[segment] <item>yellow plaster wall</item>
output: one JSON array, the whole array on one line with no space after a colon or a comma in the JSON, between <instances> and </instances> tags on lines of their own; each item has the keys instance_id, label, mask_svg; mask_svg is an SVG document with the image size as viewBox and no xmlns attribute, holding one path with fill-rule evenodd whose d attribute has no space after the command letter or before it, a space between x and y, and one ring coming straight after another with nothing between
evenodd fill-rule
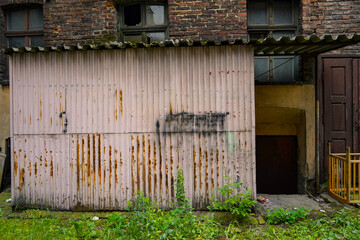
<instances>
[{"instance_id":1,"label":"yellow plaster wall","mask_svg":"<svg viewBox=\"0 0 360 240\"><path fill-rule=\"evenodd\" d=\"M10 135L10 95L9 86L0 86L0 144L1 152L5 153L5 141Z\"/></svg>"},{"instance_id":2,"label":"yellow plaster wall","mask_svg":"<svg viewBox=\"0 0 360 240\"><path fill-rule=\"evenodd\" d=\"M256 135L297 135L298 137L299 153L298 158L303 159L306 164L299 166L302 173L309 179L315 179L315 89L314 85L257 85L255 89Z\"/></svg>"}]
</instances>

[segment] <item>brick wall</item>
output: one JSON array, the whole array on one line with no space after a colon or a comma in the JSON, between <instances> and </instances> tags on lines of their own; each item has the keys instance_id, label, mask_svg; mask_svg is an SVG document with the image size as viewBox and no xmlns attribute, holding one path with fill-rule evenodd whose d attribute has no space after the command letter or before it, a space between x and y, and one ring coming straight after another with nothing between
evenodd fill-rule
<instances>
[{"instance_id":1,"label":"brick wall","mask_svg":"<svg viewBox=\"0 0 360 240\"><path fill-rule=\"evenodd\" d=\"M246 22L247 17L246 12L246 1L226 0L187 0L168 0L169 16L169 26L170 38L195 39L205 40L209 39L218 40L246 38L247 25Z\"/></svg>"},{"instance_id":2,"label":"brick wall","mask_svg":"<svg viewBox=\"0 0 360 240\"><path fill-rule=\"evenodd\" d=\"M301 17L302 24L301 27L301 32L306 35L315 34L321 35L326 34L351 34L360 33L360 0L348 0L344 1L336 0L302 0ZM336 53L351 54L359 53L360 45L355 46L350 46L336 51Z\"/></svg>"},{"instance_id":3,"label":"brick wall","mask_svg":"<svg viewBox=\"0 0 360 240\"><path fill-rule=\"evenodd\" d=\"M113 41L117 40L117 12L112 1L87 0L61 0L53 1L44 4L44 19L45 43L48 45L60 45L64 44L68 45L72 44L97 43L105 41Z\"/></svg>"},{"instance_id":4,"label":"brick wall","mask_svg":"<svg viewBox=\"0 0 360 240\"><path fill-rule=\"evenodd\" d=\"M0 51L0 84L3 83L8 80L7 67L7 60L5 55ZM5 29L5 21L3 13L1 7L0 9L0 49L3 49L6 45L6 41L4 33Z\"/></svg>"}]
</instances>

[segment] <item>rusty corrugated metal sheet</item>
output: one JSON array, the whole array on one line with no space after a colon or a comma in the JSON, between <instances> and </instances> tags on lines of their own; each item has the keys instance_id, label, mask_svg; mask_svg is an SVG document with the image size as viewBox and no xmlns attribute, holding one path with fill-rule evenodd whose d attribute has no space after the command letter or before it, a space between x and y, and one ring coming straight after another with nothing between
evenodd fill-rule
<instances>
[{"instance_id":1,"label":"rusty corrugated metal sheet","mask_svg":"<svg viewBox=\"0 0 360 240\"><path fill-rule=\"evenodd\" d=\"M214 188L223 185L223 176L227 174L237 181L244 182L244 188L255 189L255 135L253 49L247 46L215 46L209 47L175 48L146 48L136 49L16 54L11 57L12 105L13 116L12 121L14 168L13 184L14 204L45 206L50 206L55 209L124 209L137 190L141 190L165 208L174 197L174 183L177 168L182 167L184 171L187 194L196 209L205 209Z\"/></svg>"}]
</instances>

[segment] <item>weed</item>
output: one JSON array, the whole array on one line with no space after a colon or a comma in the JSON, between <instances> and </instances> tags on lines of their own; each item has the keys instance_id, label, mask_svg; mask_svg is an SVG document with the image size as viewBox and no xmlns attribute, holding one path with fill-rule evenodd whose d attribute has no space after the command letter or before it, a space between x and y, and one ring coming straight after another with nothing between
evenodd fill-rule
<instances>
[{"instance_id":1,"label":"weed","mask_svg":"<svg viewBox=\"0 0 360 240\"><path fill-rule=\"evenodd\" d=\"M225 176L225 183L223 187L219 188L214 188L214 190L219 191L222 196L224 197L225 201L216 201L214 194L211 199L212 203L210 210L215 210L228 211L237 216L249 216L249 214L252 210L256 201L253 201L251 197L251 189L246 190L245 194L241 193L242 194L235 194L235 191L241 187L242 183L240 182L231 182L231 178L229 176Z\"/></svg>"},{"instance_id":2,"label":"weed","mask_svg":"<svg viewBox=\"0 0 360 240\"><path fill-rule=\"evenodd\" d=\"M298 209L295 208L291 210L286 210L281 207L273 210L273 213L268 213L267 216L268 217L267 222L271 224L281 224L279 223L291 224L304 219L308 214L310 210L302 208L298 208Z\"/></svg>"}]
</instances>

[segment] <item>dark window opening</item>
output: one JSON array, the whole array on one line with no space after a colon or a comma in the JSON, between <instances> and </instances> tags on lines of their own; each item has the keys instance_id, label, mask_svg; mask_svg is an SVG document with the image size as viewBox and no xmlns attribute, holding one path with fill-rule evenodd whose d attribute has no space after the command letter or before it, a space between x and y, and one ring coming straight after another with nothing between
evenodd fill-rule
<instances>
[{"instance_id":1,"label":"dark window opening","mask_svg":"<svg viewBox=\"0 0 360 240\"><path fill-rule=\"evenodd\" d=\"M44 47L44 40L43 11L41 7L27 7L23 8L10 9L6 10L6 30L5 35L7 39L7 46L10 47L37 46Z\"/></svg>"},{"instance_id":2,"label":"dark window opening","mask_svg":"<svg viewBox=\"0 0 360 240\"><path fill-rule=\"evenodd\" d=\"M125 6L124 9L124 21L126 26L136 26L140 24L141 22L141 5L139 4L132 4L134 5Z\"/></svg>"},{"instance_id":3,"label":"dark window opening","mask_svg":"<svg viewBox=\"0 0 360 240\"><path fill-rule=\"evenodd\" d=\"M139 42L143 42L147 43L164 41L167 37L168 33L168 18L167 5L165 1L157 0L159 1L154 0L154 1L139 2L135 3L130 1L129 0L127 5L126 2L118 7L119 15L120 41Z\"/></svg>"}]
</instances>

